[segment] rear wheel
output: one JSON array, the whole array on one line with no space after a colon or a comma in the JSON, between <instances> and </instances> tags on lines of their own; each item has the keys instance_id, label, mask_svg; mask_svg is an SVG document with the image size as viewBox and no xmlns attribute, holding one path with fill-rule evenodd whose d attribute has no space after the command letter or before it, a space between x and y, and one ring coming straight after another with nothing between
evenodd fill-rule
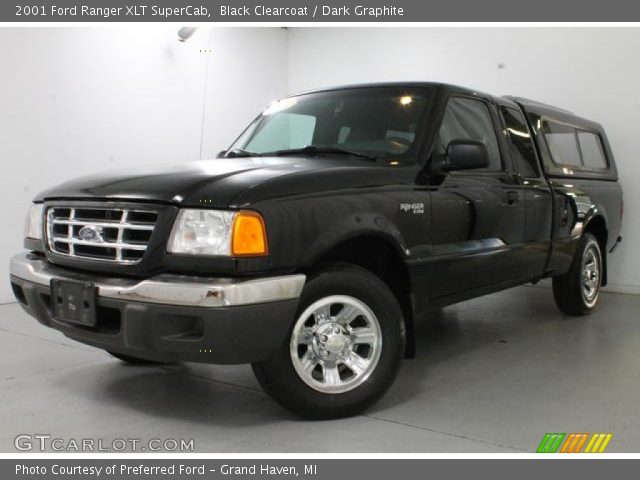
<instances>
[{"instance_id":1,"label":"rear wheel","mask_svg":"<svg viewBox=\"0 0 640 480\"><path fill-rule=\"evenodd\" d=\"M593 234L588 232L583 235L570 270L566 274L553 278L553 290L556 303L560 310L567 315L584 315L590 313L597 304L602 281L603 267L602 255L599 242Z\"/></svg>"},{"instance_id":2,"label":"rear wheel","mask_svg":"<svg viewBox=\"0 0 640 480\"><path fill-rule=\"evenodd\" d=\"M310 277L303 290L296 320L284 345L273 357L264 362L253 364L255 375L265 390L282 405L300 415L309 418L337 418L357 414L381 397L391 385L395 378L404 353L404 334L402 312L393 294L383 282L371 273L357 267L341 265L325 269Z\"/></svg>"}]
</instances>

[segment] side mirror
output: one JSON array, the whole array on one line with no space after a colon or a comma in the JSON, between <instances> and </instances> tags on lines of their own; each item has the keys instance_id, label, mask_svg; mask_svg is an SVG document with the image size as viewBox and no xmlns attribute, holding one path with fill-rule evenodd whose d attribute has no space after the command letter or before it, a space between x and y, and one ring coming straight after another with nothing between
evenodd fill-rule
<instances>
[{"instance_id":1,"label":"side mirror","mask_svg":"<svg viewBox=\"0 0 640 480\"><path fill-rule=\"evenodd\" d=\"M227 152L227 150L221 150L221 151L217 153L216 158L223 158Z\"/></svg>"},{"instance_id":2,"label":"side mirror","mask_svg":"<svg viewBox=\"0 0 640 480\"><path fill-rule=\"evenodd\" d=\"M446 155L442 166L442 170L447 171L468 170L485 168L489 166L489 161L487 148L485 144L479 141L464 139L452 140L447 146Z\"/></svg>"}]
</instances>

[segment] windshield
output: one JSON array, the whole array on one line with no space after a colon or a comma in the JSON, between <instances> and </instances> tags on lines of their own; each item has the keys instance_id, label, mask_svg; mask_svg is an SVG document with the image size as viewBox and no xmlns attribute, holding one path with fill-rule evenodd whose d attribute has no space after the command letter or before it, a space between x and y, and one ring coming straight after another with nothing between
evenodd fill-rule
<instances>
[{"instance_id":1,"label":"windshield","mask_svg":"<svg viewBox=\"0 0 640 480\"><path fill-rule=\"evenodd\" d=\"M273 103L250 125L229 149L227 155L272 155L289 153L301 150L301 154L349 154L376 159L380 158L398 160L409 158L428 103L429 89L375 87L349 89L314 93L286 98Z\"/></svg>"}]
</instances>

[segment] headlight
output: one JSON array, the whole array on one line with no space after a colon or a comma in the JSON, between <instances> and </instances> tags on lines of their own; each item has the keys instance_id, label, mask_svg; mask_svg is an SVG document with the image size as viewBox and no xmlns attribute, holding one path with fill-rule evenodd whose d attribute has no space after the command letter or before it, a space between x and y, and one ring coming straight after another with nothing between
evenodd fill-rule
<instances>
[{"instance_id":1,"label":"headlight","mask_svg":"<svg viewBox=\"0 0 640 480\"><path fill-rule=\"evenodd\" d=\"M171 253L211 255L232 256L260 256L268 254L266 232L262 217L257 212L249 211L228 211L197 209L184 209L179 212L172 230L167 249Z\"/></svg>"},{"instance_id":2,"label":"headlight","mask_svg":"<svg viewBox=\"0 0 640 480\"><path fill-rule=\"evenodd\" d=\"M25 226L25 235L27 238L41 240L42 238L42 229L44 204L32 204L26 219Z\"/></svg>"}]
</instances>

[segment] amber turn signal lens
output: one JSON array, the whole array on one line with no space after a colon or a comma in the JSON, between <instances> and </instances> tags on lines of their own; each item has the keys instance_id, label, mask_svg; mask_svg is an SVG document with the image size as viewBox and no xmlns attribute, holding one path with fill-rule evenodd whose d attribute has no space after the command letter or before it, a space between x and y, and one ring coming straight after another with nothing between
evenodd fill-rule
<instances>
[{"instance_id":1,"label":"amber turn signal lens","mask_svg":"<svg viewBox=\"0 0 640 480\"><path fill-rule=\"evenodd\" d=\"M263 219L257 212L245 211L241 211L236 214L233 225L232 254L236 256L262 256L268 254L266 231Z\"/></svg>"}]
</instances>

